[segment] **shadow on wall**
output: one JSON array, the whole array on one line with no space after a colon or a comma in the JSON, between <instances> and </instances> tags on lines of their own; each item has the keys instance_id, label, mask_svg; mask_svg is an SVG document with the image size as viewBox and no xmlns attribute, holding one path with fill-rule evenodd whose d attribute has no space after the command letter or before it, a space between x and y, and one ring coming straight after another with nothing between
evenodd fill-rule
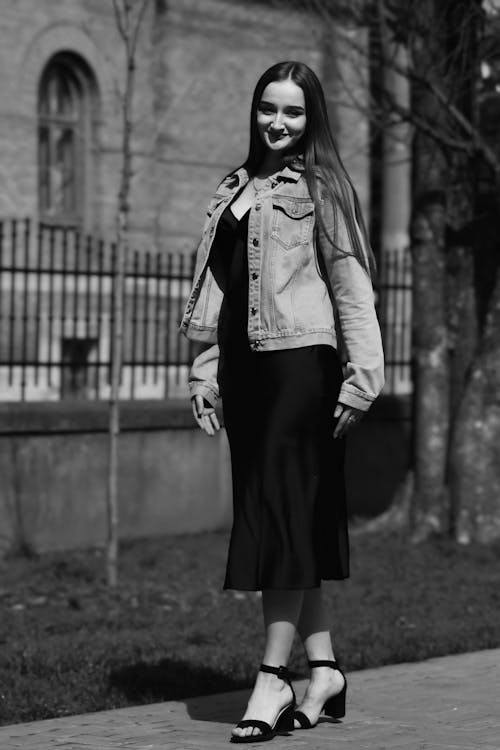
<instances>
[{"instance_id":1,"label":"shadow on wall","mask_svg":"<svg viewBox=\"0 0 500 750\"><path fill-rule=\"evenodd\" d=\"M358 427L352 431L347 441L346 474L348 510L350 516L372 517L384 512L391 504L395 491L403 480L409 468L411 459L411 402L409 397L381 396Z\"/></svg>"}]
</instances>

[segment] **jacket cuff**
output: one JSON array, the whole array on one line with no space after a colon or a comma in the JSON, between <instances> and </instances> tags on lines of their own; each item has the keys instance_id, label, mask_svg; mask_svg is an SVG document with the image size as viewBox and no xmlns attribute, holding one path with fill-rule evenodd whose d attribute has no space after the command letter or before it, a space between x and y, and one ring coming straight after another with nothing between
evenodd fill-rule
<instances>
[{"instance_id":1,"label":"jacket cuff","mask_svg":"<svg viewBox=\"0 0 500 750\"><path fill-rule=\"evenodd\" d=\"M349 406L362 411L368 411L370 407L375 400L376 396L368 394L349 384L344 383L341 387L338 401L347 406Z\"/></svg>"},{"instance_id":2,"label":"jacket cuff","mask_svg":"<svg viewBox=\"0 0 500 750\"><path fill-rule=\"evenodd\" d=\"M192 398L197 395L200 395L209 402L212 407L215 408L218 400L218 394L213 388L202 382L197 381L189 383L190 398Z\"/></svg>"}]
</instances>

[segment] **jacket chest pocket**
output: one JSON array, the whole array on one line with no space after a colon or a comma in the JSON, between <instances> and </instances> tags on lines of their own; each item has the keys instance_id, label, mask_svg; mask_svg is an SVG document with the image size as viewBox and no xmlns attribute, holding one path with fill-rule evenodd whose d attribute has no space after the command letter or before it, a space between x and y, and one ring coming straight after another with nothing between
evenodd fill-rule
<instances>
[{"instance_id":1,"label":"jacket chest pocket","mask_svg":"<svg viewBox=\"0 0 500 750\"><path fill-rule=\"evenodd\" d=\"M295 247L309 242L311 226L314 214L314 202L304 199L292 199L279 196L273 196L273 213L271 237L285 250L290 250Z\"/></svg>"}]
</instances>

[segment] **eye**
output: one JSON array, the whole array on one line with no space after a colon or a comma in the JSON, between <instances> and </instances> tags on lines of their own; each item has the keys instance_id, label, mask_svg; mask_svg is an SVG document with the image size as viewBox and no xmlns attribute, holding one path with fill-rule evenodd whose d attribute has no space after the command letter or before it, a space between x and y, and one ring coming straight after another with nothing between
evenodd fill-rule
<instances>
[{"instance_id":1,"label":"eye","mask_svg":"<svg viewBox=\"0 0 500 750\"><path fill-rule=\"evenodd\" d=\"M258 108L258 111L265 114L269 114L273 113L273 108L271 105L265 104L259 104L257 110Z\"/></svg>"}]
</instances>

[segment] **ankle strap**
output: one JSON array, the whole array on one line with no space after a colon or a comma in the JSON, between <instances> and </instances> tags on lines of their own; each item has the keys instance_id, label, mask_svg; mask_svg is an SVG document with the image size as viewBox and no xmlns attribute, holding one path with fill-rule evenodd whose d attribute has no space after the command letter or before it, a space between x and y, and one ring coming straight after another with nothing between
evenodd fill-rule
<instances>
[{"instance_id":1,"label":"ankle strap","mask_svg":"<svg viewBox=\"0 0 500 750\"><path fill-rule=\"evenodd\" d=\"M328 660L310 660L308 663L310 668L319 667L330 667L333 669L339 669L338 661Z\"/></svg>"},{"instance_id":2,"label":"ankle strap","mask_svg":"<svg viewBox=\"0 0 500 750\"><path fill-rule=\"evenodd\" d=\"M278 678L283 680L287 682L290 682L289 672L286 666L273 667L261 663L260 671L267 673L275 674Z\"/></svg>"}]
</instances>

